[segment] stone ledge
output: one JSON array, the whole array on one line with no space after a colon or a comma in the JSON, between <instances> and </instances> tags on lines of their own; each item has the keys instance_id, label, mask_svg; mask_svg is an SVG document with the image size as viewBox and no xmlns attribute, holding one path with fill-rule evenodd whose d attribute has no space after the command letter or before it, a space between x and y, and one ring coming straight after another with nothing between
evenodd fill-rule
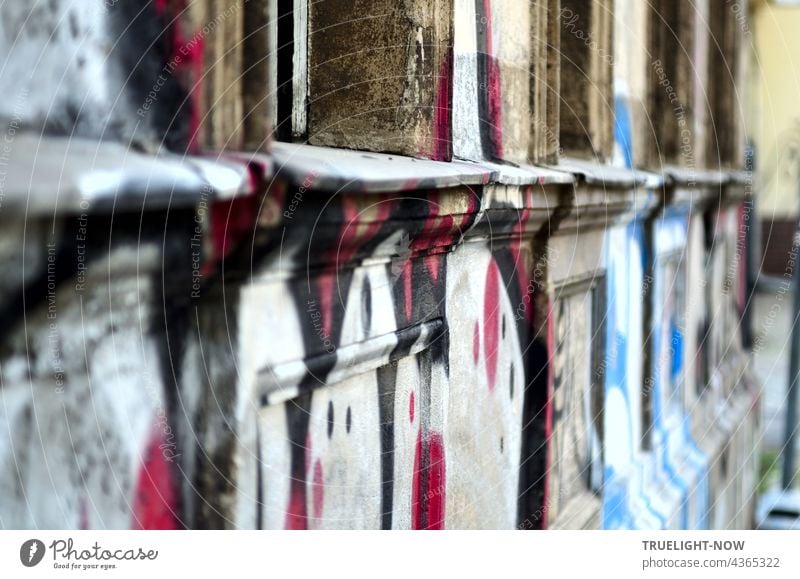
<instances>
[{"instance_id":1,"label":"stone ledge","mask_svg":"<svg viewBox=\"0 0 800 579\"><path fill-rule=\"evenodd\" d=\"M154 156L141 153L120 144L79 138L45 137L30 133L18 134L8 146L4 164L0 166L0 177L4 177L0 207L6 214L23 214L28 217L94 213L116 211L142 211L163 209L169 207L190 207L205 199L223 198L245 193L249 189L247 167L243 164L211 159L172 155Z\"/></svg>"},{"instance_id":2,"label":"stone ledge","mask_svg":"<svg viewBox=\"0 0 800 579\"><path fill-rule=\"evenodd\" d=\"M49 137L24 132L15 138L0 169L6 167L0 202L0 209L31 216L131 210L138 211L157 210L169 207L190 207L204 201L227 199L255 192L259 181L277 180L308 190L343 193L369 193L444 189L462 186L502 185L523 187L528 185L555 186L586 184L595 188L618 190L642 188L652 190L665 186L698 189L742 183L746 176L742 171L721 172L665 166L662 174L635 169L616 167L582 159L562 158L558 165L545 167L455 160L451 162L430 161L395 155L280 142L274 143L271 153L208 153L204 156L148 155L116 143L77 138Z\"/></svg>"}]
</instances>

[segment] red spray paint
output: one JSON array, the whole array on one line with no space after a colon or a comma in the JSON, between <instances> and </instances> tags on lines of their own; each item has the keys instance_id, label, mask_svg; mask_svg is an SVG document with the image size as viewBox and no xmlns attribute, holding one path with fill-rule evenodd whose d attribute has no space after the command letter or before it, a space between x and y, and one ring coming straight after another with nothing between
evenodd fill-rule
<instances>
[{"instance_id":1,"label":"red spray paint","mask_svg":"<svg viewBox=\"0 0 800 579\"><path fill-rule=\"evenodd\" d=\"M162 428L156 427L145 450L142 465L139 471L133 505L132 529L159 530L170 530L179 528L177 517L177 490L170 463L167 459L162 449L166 447Z\"/></svg>"}]
</instances>

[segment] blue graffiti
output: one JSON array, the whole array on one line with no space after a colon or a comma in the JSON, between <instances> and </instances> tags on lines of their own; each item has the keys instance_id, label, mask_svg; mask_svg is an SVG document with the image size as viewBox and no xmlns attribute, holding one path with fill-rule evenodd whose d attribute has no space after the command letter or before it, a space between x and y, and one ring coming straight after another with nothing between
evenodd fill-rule
<instances>
[{"instance_id":1,"label":"blue graffiti","mask_svg":"<svg viewBox=\"0 0 800 579\"><path fill-rule=\"evenodd\" d=\"M615 99L615 116L614 131L615 139L622 151L626 168L633 168L633 151L632 134L629 111L625 100L618 95Z\"/></svg>"},{"instance_id":2,"label":"blue graffiti","mask_svg":"<svg viewBox=\"0 0 800 579\"><path fill-rule=\"evenodd\" d=\"M640 385L638 380L628 374L630 348L640 348L641 344L633 343L630 338L634 327L643 323L640 315L619 316L618 308L625 307L623 302L635 296L641 296L644 267L637 271L636 267L630 268L635 251L642 253L641 247L644 236L641 223L635 220L624 229L611 232L609 241L608 278L608 300L606 308L606 325L605 390L608 401L613 393L618 393L622 404L607 404L607 428L611 428L617 444L626 443L627 452L608 459L604 472L603 524L605 528L642 528L665 527L665 518L654 507L643 486L643 466L639 452L640 434L635 422L639 417L639 412L634 410L631 397L638 395ZM615 245L614 240L622 243Z\"/></svg>"}]
</instances>

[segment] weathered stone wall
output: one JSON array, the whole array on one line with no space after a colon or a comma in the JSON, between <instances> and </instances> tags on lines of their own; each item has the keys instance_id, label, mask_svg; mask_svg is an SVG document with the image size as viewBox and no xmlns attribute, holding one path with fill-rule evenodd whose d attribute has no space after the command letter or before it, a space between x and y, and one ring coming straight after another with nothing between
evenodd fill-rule
<instances>
[{"instance_id":1,"label":"weathered stone wall","mask_svg":"<svg viewBox=\"0 0 800 579\"><path fill-rule=\"evenodd\" d=\"M44 9L13 0L1 6L0 49L7 58L0 83L10 97L1 106L0 254L3 260L0 356L0 527L111 528L419 529L736 528L750 525L756 477L759 387L750 376L740 321L746 299L744 241L752 192L727 139L739 133L729 79L708 67L735 54L737 29L719 8L696 11L662 2L663 21L631 2L452 0L391 2L166 0L150 3L50 2ZM724 146L709 144L708 119L723 128Z\"/></svg>"}]
</instances>

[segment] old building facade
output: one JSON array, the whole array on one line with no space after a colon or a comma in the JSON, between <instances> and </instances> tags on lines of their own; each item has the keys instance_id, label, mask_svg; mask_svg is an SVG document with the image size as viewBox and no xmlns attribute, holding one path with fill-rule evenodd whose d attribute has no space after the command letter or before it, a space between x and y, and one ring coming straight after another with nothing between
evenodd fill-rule
<instances>
[{"instance_id":1,"label":"old building facade","mask_svg":"<svg viewBox=\"0 0 800 579\"><path fill-rule=\"evenodd\" d=\"M757 472L759 386L750 375L742 316L747 303L747 238L754 191L744 163L741 92L746 35L744 2L607 0L320 0L166 0L118 3L59 0L41 8L11 0L1 6L0 44L8 65L0 75L5 92L0 245L5 260L0 419L0 527L95 528L402 529L745 528L751 525Z\"/></svg>"}]
</instances>

